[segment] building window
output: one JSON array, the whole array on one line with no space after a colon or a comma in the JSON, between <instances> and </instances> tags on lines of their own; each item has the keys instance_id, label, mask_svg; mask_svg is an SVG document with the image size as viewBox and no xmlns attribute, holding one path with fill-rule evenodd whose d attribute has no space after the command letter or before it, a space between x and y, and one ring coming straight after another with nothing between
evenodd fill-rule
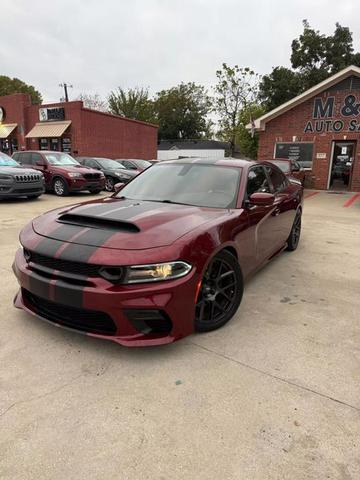
<instances>
[{"instance_id":1,"label":"building window","mask_svg":"<svg viewBox=\"0 0 360 480\"><path fill-rule=\"evenodd\" d=\"M313 158L313 148L314 144L311 142L280 142L275 144L275 149L274 158L282 159L286 159L298 162L303 168L312 168Z\"/></svg>"}]
</instances>

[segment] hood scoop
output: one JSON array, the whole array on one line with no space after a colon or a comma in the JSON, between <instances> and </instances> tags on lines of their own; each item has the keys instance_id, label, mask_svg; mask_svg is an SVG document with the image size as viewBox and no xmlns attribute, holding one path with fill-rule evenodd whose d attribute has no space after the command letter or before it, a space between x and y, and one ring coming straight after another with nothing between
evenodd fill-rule
<instances>
[{"instance_id":1,"label":"hood scoop","mask_svg":"<svg viewBox=\"0 0 360 480\"><path fill-rule=\"evenodd\" d=\"M139 227L135 224L127 221L90 216L83 215L69 214L64 214L57 218L57 222L76 226L110 230L117 232L139 233L140 231Z\"/></svg>"}]
</instances>

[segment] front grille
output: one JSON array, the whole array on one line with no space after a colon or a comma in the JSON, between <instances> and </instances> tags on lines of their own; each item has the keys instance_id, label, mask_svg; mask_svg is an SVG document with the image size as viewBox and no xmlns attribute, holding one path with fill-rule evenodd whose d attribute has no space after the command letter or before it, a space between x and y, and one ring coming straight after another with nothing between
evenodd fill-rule
<instances>
[{"instance_id":1,"label":"front grille","mask_svg":"<svg viewBox=\"0 0 360 480\"><path fill-rule=\"evenodd\" d=\"M24 183L39 182L41 178L41 176L37 174L30 174L18 175L19 174L15 175L15 180L18 182Z\"/></svg>"},{"instance_id":2,"label":"front grille","mask_svg":"<svg viewBox=\"0 0 360 480\"><path fill-rule=\"evenodd\" d=\"M26 251L26 257L28 262L32 262L36 265L40 265L49 269L62 271L78 275L89 277L93 277L100 276L99 272L102 266L98 265L90 264L64 260L57 258L48 257L31 251Z\"/></svg>"},{"instance_id":3,"label":"front grille","mask_svg":"<svg viewBox=\"0 0 360 480\"><path fill-rule=\"evenodd\" d=\"M115 324L110 316L104 312L72 307L46 300L35 295L25 289L22 289L23 300L28 304L33 311L42 317L52 322L71 328L85 332L106 335L114 335L117 329Z\"/></svg>"},{"instance_id":4,"label":"front grille","mask_svg":"<svg viewBox=\"0 0 360 480\"><path fill-rule=\"evenodd\" d=\"M87 173L83 175L85 179L90 180L88 181L93 181L98 180L102 177L101 176L99 173Z\"/></svg>"}]
</instances>

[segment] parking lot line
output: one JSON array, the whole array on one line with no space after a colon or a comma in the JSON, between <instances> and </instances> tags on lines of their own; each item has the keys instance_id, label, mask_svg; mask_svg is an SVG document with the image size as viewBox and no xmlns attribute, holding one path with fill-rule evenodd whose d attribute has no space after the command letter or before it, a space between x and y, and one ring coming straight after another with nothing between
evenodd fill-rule
<instances>
[{"instance_id":1,"label":"parking lot line","mask_svg":"<svg viewBox=\"0 0 360 480\"><path fill-rule=\"evenodd\" d=\"M356 200L360 198L360 193L352 195L344 204L343 207L350 207Z\"/></svg>"},{"instance_id":2,"label":"parking lot line","mask_svg":"<svg viewBox=\"0 0 360 480\"><path fill-rule=\"evenodd\" d=\"M312 192L304 196L304 199L307 199L316 195L320 193L321 192L315 191L317 192Z\"/></svg>"}]
</instances>

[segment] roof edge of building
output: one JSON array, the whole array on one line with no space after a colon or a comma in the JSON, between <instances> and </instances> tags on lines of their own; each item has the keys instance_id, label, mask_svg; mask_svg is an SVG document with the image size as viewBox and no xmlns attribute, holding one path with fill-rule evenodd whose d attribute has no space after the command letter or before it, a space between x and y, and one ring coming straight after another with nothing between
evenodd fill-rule
<instances>
[{"instance_id":1,"label":"roof edge of building","mask_svg":"<svg viewBox=\"0 0 360 480\"><path fill-rule=\"evenodd\" d=\"M290 100L286 102L267 113L258 118L254 122L256 131L265 130L266 123L311 98L321 92L351 75L360 76L360 67L351 65L333 75ZM245 126L249 130L253 129L253 125L250 123Z\"/></svg>"},{"instance_id":2,"label":"roof edge of building","mask_svg":"<svg viewBox=\"0 0 360 480\"><path fill-rule=\"evenodd\" d=\"M109 116L113 118L116 118L124 120L129 122L136 123L147 126L150 126L155 128L159 128L159 126L155 124L148 122L143 121L129 118L124 116L113 114L109 112L104 112L97 110L88 108L83 106L82 109L84 111L90 111L90 112L104 115Z\"/></svg>"}]
</instances>

